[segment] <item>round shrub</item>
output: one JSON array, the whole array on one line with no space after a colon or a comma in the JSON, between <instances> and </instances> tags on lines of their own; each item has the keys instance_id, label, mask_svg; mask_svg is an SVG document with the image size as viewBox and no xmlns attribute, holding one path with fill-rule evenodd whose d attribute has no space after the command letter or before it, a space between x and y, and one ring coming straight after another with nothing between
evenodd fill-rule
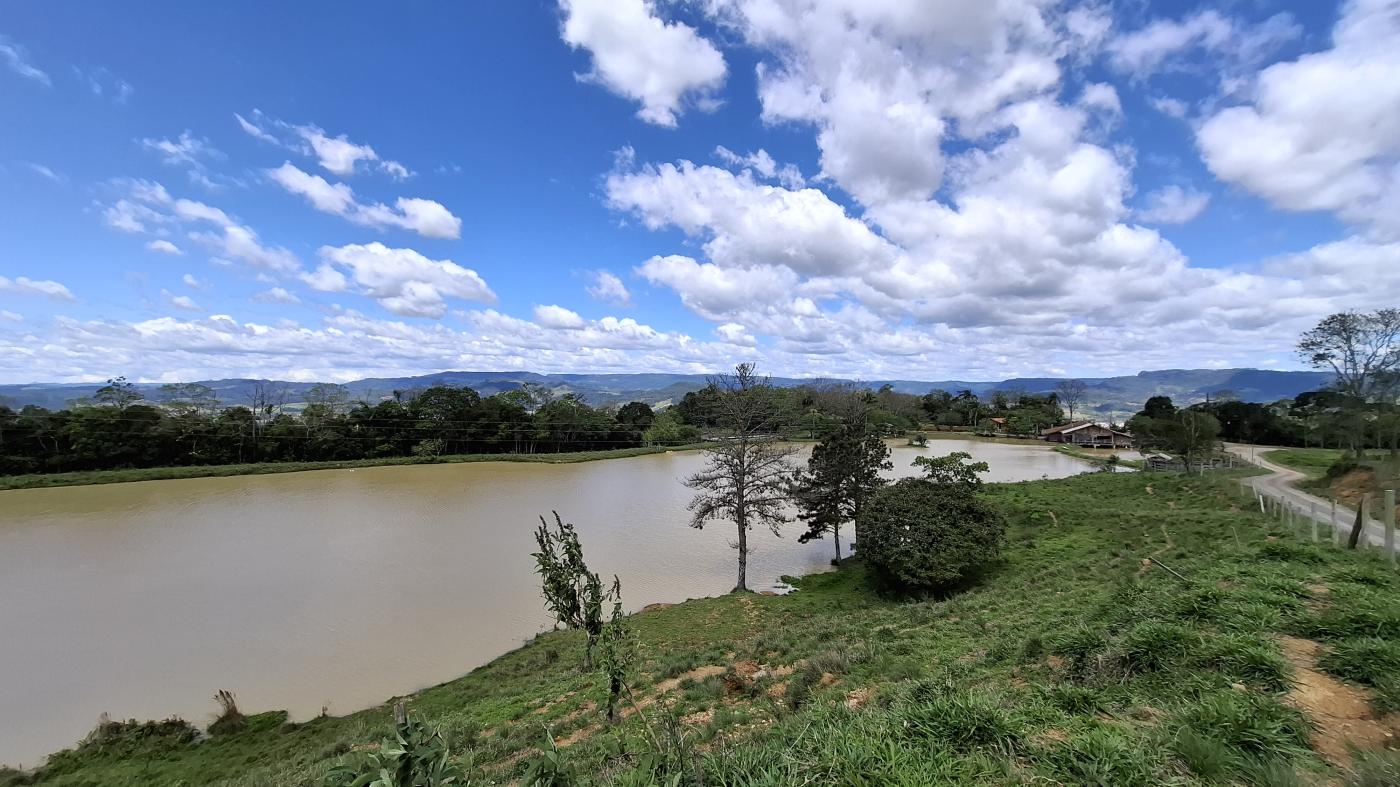
<instances>
[{"instance_id":1,"label":"round shrub","mask_svg":"<svg viewBox=\"0 0 1400 787\"><path fill-rule=\"evenodd\" d=\"M882 489L866 504L855 524L858 553L866 562L877 581L889 589L912 594L926 594L949 588L964 580L977 566L998 558L1007 525L1001 513L978 497L974 491L963 486L938 484L916 479L905 479Z\"/></svg>"},{"instance_id":2,"label":"round shrub","mask_svg":"<svg viewBox=\"0 0 1400 787\"><path fill-rule=\"evenodd\" d=\"M1362 466L1354 459L1349 457L1342 457L1337 460L1326 469L1326 477L1329 479L1337 479L1347 475L1356 470Z\"/></svg>"}]
</instances>

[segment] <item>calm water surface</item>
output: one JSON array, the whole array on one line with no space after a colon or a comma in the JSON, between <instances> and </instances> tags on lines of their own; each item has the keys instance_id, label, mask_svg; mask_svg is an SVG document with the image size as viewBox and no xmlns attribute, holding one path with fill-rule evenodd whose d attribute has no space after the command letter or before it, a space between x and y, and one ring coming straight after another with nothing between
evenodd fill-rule
<instances>
[{"instance_id":1,"label":"calm water surface","mask_svg":"<svg viewBox=\"0 0 1400 787\"><path fill-rule=\"evenodd\" d=\"M232 689L246 711L287 708L295 718L350 711L464 674L550 626L540 600L530 554L538 515L555 509L578 526L590 566L605 576L620 574L629 608L727 592L736 581L732 526L688 527L685 506L692 493L679 482L704 463L700 453L678 453L565 465L506 463L406 466L0 492L0 763L28 764L83 737L104 710L114 718L162 718L175 714L202 725L212 718L214 690ZM913 456L965 450L990 463L989 480L1006 481L1075 475L1089 466L1039 444L1013 445L937 440L927 449L894 447L895 475L910 475ZM829 540L798 545L795 524L783 539L757 530L751 538L750 586L824 569L833 549Z\"/></svg>"}]
</instances>

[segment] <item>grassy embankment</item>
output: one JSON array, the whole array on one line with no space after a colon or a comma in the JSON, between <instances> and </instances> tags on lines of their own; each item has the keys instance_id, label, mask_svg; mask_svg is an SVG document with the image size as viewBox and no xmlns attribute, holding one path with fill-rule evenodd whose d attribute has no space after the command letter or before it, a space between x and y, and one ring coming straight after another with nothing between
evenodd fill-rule
<instances>
[{"instance_id":1,"label":"grassy embankment","mask_svg":"<svg viewBox=\"0 0 1400 787\"><path fill-rule=\"evenodd\" d=\"M1262 455L1268 460L1303 473L1308 477L1297 486L1320 496L1336 499L1340 504L1354 509L1364 495L1372 495L1375 500L1384 490L1400 487L1400 460L1386 452L1373 451L1357 462L1357 466L1339 475L1329 476L1328 470L1346 454L1341 449L1291 448L1269 451Z\"/></svg>"},{"instance_id":2,"label":"grassy embankment","mask_svg":"<svg viewBox=\"0 0 1400 787\"><path fill-rule=\"evenodd\" d=\"M1108 466L1110 457L1119 456L1119 451L1111 449L1085 449L1066 444L1058 444L1054 450L1059 453L1101 466ZM1119 466L1140 469L1146 464L1141 460L1120 459L1115 463Z\"/></svg>"},{"instance_id":3,"label":"grassy embankment","mask_svg":"<svg viewBox=\"0 0 1400 787\"><path fill-rule=\"evenodd\" d=\"M1392 726L1377 716L1400 705L1400 578L1372 556L1301 542L1235 498L1237 474L1202 477L1090 474L1067 479L992 486L987 492L1008 514L1011 529L1003 561L973 586L948 598L898 603L868 591L860 564L802 579L790 596L736 595L700 600L633 616L645 656L635 686L643 711L610 728L598 716L599 680L580 672L582 638L577 631L547 634L460 679L413 696L410 705L441 730L477 785L521 777L549 730L588 783L654 784L653 775L635 773L657 746L641 720L649 721L670 762L704 772L707 784L1016 785L1397 784L1396 760L1363 760L1369 782L1344 772L1355 765L1346 745L1387 746ZM57 755L34 783L48 785L314 785L347 751L376 743L389 727L389 710L381 708L289 726L278 713L256 716L243 732L187 742L176 727L133 730ZM669 716L685 742L665 734ZM1181 579L1145 559L1155 558L1181 574Z\"/></svg>"},{"instance_id":4,"label":"grassy embankment","mask_svg":"<svg viewBox=\"0 0 1400 787\"><path fill-rule=\"evenodd\" d=\"M1328 469L1342 457L1344 452L1339 449L1309 448L1282 448L1284 449L1269 450L1262 453L1263 458L1275 463L1306 474L1311 482L1324 477Z\"/></svg>"},{"instance_id":5,"label":"grassy embankment","mask_svg":"<svg viewBox=\"0 0 1400 787\"><path fill-rule=\"evenodd\" d=\"M406 465L487 462L570 463L630 457L669 452L703 449L703 443L679 446L656 446L594 451L536 454L512 454L506 453L454 455L430 457L391 457L372 459L308 462L282 462L124 469L44 474L0 476L0 490L101 484L141 481L268 474L307 471Z\"/></svg>"}]
</instances>

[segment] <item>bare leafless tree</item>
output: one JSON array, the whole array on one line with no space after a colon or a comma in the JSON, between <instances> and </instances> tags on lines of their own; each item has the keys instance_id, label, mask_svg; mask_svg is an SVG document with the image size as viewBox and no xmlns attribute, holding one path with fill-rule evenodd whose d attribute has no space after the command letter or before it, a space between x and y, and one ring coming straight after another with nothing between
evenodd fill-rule
<instances>
[{"instance_id":1,"label":"bare leafless tree","mask_svg":"<svg viewBox=\"0 0 1400 787\"><path fill-rule=\"evenodd\" d=\"M1060 404L1068 410L1069 420L1073 421L1076 409L1083 402L1088 386L1082 380L1074 379L1066 379L1058 382L1054 389Z\"/></svg>"},{"instance_id":2,"label":"bare leafless tree","mask_svg":"<svg viewBox=\"0 0 1400 787\"><path fill-rule=\"evenodd\" d=\"M685 484L698 492L689 505L692 516L691 526L700 529L709 522L719 520L732 522L737 530L738 578L734 591L747 591L748 531L756 525L766 526L776 535L789 519L785 511L787 481L794 467L789 459L797 450L778 441L780 412L770 380L755 376L753 364L739 364L733 374L723 374L709 380L721 394L715 401L715 421L724 431L705 453L708 462L705 468L686 479Z\"/></svg>"}]
</instances>

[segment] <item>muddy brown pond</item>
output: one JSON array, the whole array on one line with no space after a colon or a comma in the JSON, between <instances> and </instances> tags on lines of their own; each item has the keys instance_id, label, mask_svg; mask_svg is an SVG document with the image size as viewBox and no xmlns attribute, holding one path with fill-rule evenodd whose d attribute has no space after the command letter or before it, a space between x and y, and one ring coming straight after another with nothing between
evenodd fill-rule
<instances>
[{"instance_id":1,"label":"muddy brown pond","mask_svg":"<svg viewBox=\"0 0 1400 787\"><path fill-rule=\"evenodd\" d=\"M725 593L736 581L732 526L718 522L699 532L687 526L689 491L679 481L704 463L700 452L685 452L572 464L490 463L402 466L0 492L0 763L29 765L83 737L103 711L118 719L180 716L202 726L212 718L214 691L229 688L248 712L284 708L301 720L328 708L339 715L460 676L548 628L530 555L538 516L554 509L578 527L590 566L605 576L620 575L628 608ZM927 449L893 446L894 476L911 475L914 456L963 450L990 464L989 481L1010 481L1073 475L1092 468L1039 444L1013 445L936 440ZM760 590L782 577L825 569L832 554L831 540L797 544L798 525L790 525L783 539L756 530L750 540L749 585Z\"/></svg>"}]
</instances>

